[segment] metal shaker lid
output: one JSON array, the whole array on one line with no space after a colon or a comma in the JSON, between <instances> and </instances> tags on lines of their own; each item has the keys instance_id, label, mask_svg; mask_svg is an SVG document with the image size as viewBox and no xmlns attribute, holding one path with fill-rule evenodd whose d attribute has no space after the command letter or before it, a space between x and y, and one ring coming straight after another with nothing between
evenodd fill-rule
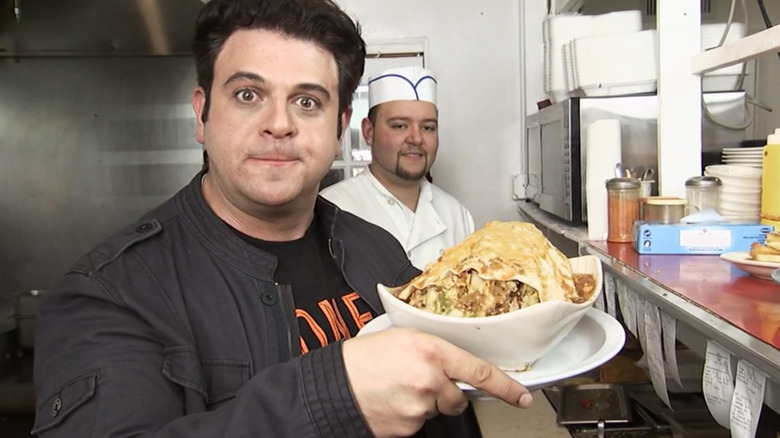
<instances>
[{"instance_id":1,"label":"metal shaker lid","mask_svg":"<svg viewBox=\"0 0 780 438\"><path fill-rule=\"evenodd\" d=\"M641 186L640 179L634 178L620 177L622 178L613 178L606 181L606 189L635 189Z\"/></svg>"},{"instance_id":2,"label":"metal shaker lid","mask_svg":"<svg viewBox=\"0 0 780 438\"><path fill-rule=\"evenodd\" d=\"M688 179L685 184L686 187L709 188L718 187L722 185L722 181L718 177L712 176L695 176Z\"/></svg>"}]
</instances>

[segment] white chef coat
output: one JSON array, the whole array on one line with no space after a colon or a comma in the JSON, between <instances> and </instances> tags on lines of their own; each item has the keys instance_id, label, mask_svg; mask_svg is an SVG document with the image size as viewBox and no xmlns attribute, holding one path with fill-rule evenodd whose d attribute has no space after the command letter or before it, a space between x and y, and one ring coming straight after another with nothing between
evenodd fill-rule
<instances>
[{"instance_id":1,"label":"white chef coat","mask_svg":"<svg viewBox=\"0 0 780 438\"><path fill-rule=\"evenodd\" d=\"M347 179L324 189L320 194L341 208L387 230L401 243L414 266L423 270L425 265L437 259L445 249L457 244L474 231L474 222L471 214L457 199L426 180L422 180L420 194L415 212L413 212L388 191L373 175L367 167L364 171L352 178Z\"/></svg>"}]
</instances>

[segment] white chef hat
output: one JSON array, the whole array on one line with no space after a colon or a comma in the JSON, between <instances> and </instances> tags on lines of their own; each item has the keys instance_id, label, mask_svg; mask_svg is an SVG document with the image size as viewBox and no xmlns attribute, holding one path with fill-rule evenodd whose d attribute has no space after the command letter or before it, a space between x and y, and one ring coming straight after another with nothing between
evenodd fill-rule
<instances>
[{"instance_id":1,"label":"white chef hat","mask_svg":"<svg viewBox=\"0 0 780 438\"><path fill-rule=\"evenodd\" d=\"M437 82L432 72L421 67L413 66L388 69L369 79L369 108L385 102L400 100L412 100L427 101L436 104L436 88Z\"/></svg>"}]
</instances>

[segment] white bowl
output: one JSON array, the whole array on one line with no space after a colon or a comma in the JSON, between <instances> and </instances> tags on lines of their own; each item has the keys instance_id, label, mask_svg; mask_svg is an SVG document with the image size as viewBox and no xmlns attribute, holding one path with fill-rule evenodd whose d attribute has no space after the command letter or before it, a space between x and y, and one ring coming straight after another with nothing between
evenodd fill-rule
<instances>
[{"instance_id":1,"label":"white bowl","mask_svg":"<svg viewBox=\"0 0 780 438\"><path fill-rule=\"evenodd\" d=\"M755 202L726 202L720 204L719 210L734 211L748 210L749 211L760 211L761 207L761 203L760 200Z\"/></svg>"},{"instance_id":2,"label":"white bowl","mask_svg":"<svg viewBox=\"0 0 780 438\"><path fill-rule=\"evenodd\" d=\"M741 201L722 201L720 204L720 210L760 210L761 204L760 199L753 201L749 200Z\"/></svg>"},{"instance_id":3,"label":"white bowl","mask_svg":"<svg viewBox=\"0 0 780 438\"><path fill-rule=\"evenodd\" d=\"M760 211L752 212L728 213L721 213L721 216L725 219L729 221L756 221L756 222L760 221Z\"/></svg>"},{"instance_id":4,"label":"white bowl","mask_svg":"<svg viewBox=\"0 0 780 438\"><path fill-rule=\"evenodd\" d=\"M730 213L739 212L760 212L761 206L760 202L758 203L730 203L732 204L721 205L720 210L724 212L732 212Z\"/></svg>"},{"instance_id":5,"label":"white bowl","mask_svg":"<svg viewBox=\"0 0 780 438\"><path fill-rule=\"evenodd\" d=\"M713 164L705 167L705 171L715 176L739 179L746 179L750 180L761 179L762 173L762 169L759 169L751 167L730 165L731 164Z\"/></svg>"},{"instance_id":6,"label":"white bowl","mask_svg":"<svg viewBox=\"0 0 780 438\"><path fill-rule=\"evenodd\" d=\"M760 191L761 187L761 177L749 177L729 176L715 172L705 171L704 176L714 176L719 178L722 182L722 191L739 190ZM762 169L750 167L738 166L734 166L732 167L760 171L761 173Z\"/></svg>"},{"instance_id":7,"label":"white bowl","mask_svg":"<svg viewBox=\"0 0 780 438\"><path fill-rule=\"evenodd\" d=\"M721 190L721 200L725 196L728 198L741 198L745 197L753 199L760 199L761 195L761 188L751 187L723 186Z\"/></svg>"},{"instance_id":8,"label":"white bowl","mask_svg":"<svg viewBox=\"0 0 780 438\"><path fill-rule=\"evenodd\" d=\"M756 201L742 201L738 202L734 201L725 202L721 202L720 206L721 210L761 210L761 201L760 199Z\"/></svg>"},{"instance_id":9,"label":"white bowl","mask_svg":"<svg viewBox=\"0 0 780 438\"><path fill-rule=\"evenodd\" d=\"M720 201L721 205L724 205L734 203L761 203L761 190L754 192L737 193L727 192L721 192L720 197Z\"/></svg>"},{"instance_id":10,"label":"white bowl","mask_svg":"<svg viewBox=\"0 0 780 438\"><path fill-rule=\"evenodd\" d=\"M495 316L470 318L439 315L419 309L397 298L392 292L404 286L390 289L378 283L377 289L384 308L393 326L414 328L424 332L436 335L507 371L523 371L563 340L582 317L601 291L603 282L601 261L595 256L590 255L570 259L573 273L589 273L595 277L596 290L590 300L581 304L557 301L544 302L511 312Z\"/></svg>"}]
</instances>

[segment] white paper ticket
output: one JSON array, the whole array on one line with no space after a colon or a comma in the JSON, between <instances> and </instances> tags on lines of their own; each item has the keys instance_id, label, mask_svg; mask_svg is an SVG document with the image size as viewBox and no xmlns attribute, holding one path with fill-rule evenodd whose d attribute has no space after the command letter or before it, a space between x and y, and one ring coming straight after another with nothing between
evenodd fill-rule
<instances>
[{"instance_id":1,"label":"white paper ticket","mask_svg":"<svg viewBox=\"0 0 780 438\"><path fill-rule=\"evenodd\" d=\"M646 343L647 341L647 335L645 329L645 306L651 306L643 299L632 291L628 291L628 295L632 295L636 314L636 327L637 325L636 335L640 343L642 351L647 351Z\"/></svg>"},{"instance_id":2,"label":"white paper ticket","mask_svg":"<svg viewBox=\"0 0 780 438\"><path fill-rule=\"evenodd\" d=\"M729 415L734 389L732 374L730 353L714 341L708 339L705 360L702 382L704 396L708 409L715 420L722 426L726 428L730 427Z\"/></svg>"},{"instance_id":3,"label":"white paper ticket","mask_svg":"<svg viewBox=\"0 0 780 438\"><path fill-rule=\"evenodd\" d=\"M664 355L666 363L667 371L677 384L681 387L683 386L681 381L676 354L676 328L677 322L675 318L660 309L660 313L662 325L662 331L664 351Z\"/></svg>"},{"instance_id":4,"label":"white paper ticket","mask_svg":"<svg viewBox=\"0 0 780 438\"><path fill-rule=\"evenodd\" d=\"M755 437L764 397L766 382L766 375L745 360L740 360L737 366L736 383L730 410L730 422L731 436L735 438L751 438Z\"/></svg>"},{"instance_id":5,"label":"white paper ticket","mask_svg":"<svg viewBox=\"0 0 780 438\"><path fill-rule=\"evenodd\" d=\"M644 306L644 328L646 335L646 352L651 380L655 391L661 400L671 409L671 405L667 389L662 348L661 326L658 308L650 303L645 302Z\"/></svg>"},{"instance_id":6,"label":"white paper ticket","mask_svg":"<svg viewBox=\"0 0 780 438\"><path fill-rule=\"evenodd\" d=\"M627 289L625 283L621 282L618 282L617 287L617 291L618 301L623 320L627 330L637 337L636 322L636 306L635 299L632 294L627 293Z\"/></svg>"}]
</instances>

